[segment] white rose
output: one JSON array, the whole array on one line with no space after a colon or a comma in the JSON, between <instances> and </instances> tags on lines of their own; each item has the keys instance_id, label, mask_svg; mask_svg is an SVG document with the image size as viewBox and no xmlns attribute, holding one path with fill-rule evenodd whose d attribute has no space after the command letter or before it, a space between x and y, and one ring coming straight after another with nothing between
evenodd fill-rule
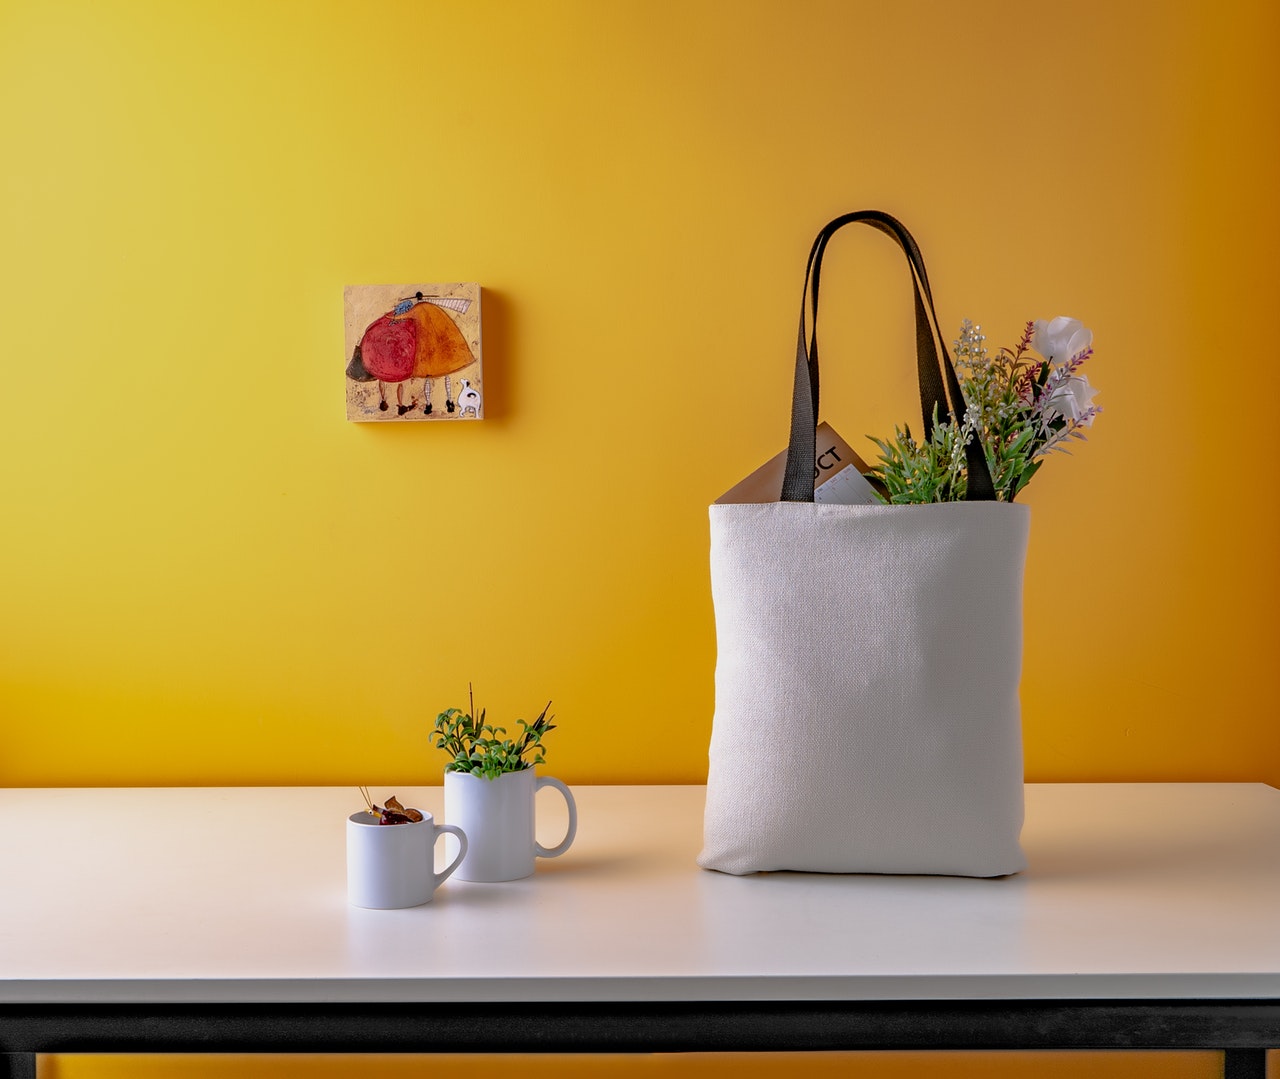
<instances>
[{"instance_id":1,"label":"white rose","mask_svg":"<svg viewBox=\"0 0 1280 1079\"><path fill-rule=\"evenodd\" d=\"M1048 320L1035 320L1032 347L1050 362L1060 366L1091 347L1093 337L1092 332L1076 319L1061 316Z\"/></svg>"},{"instance_id":2,"label":"white rose","mask_svg":"<svg viewBox=\"0 0 1280 1079\"><path fill-rule=\"evenodd\" d=\"M1098 391L1090 386L1086 376L1071 376L1052 393L1045 410L1050 416L1060 416L1074 422L1080 422L1093 407L1092 400ZM1082 426L1092 426L1093 416L1088 415L1082 422Z\"/></svg>"}]
</instances>

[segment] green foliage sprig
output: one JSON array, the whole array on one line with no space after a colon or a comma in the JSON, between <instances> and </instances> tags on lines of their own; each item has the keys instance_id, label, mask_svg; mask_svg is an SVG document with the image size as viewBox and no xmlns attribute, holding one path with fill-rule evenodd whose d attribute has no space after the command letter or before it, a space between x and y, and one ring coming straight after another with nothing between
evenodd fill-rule
<instances>
[{"instance_id":1,"label":"green foliage sprig","mask_svg":"<svg viewBox=\"0 0 1280 1079\"><path fill-rule=\"evenodd\" d=\"M911 434L909 426L895 429L894 440L887 441L872 437L881 452L881 464L873 474L884 485L887 503L898 504L964 500L967 484L965 447L970 426L939 423L936 406L933 415L933 431L930 438L918 443Z\"/></svg>"},{"instance_id":2,"label":"green foliage sprig","mask_svg":"<svg viewBox=\"0 0 1280 1079\"><path fill-rule=\"evenodd\" d=\"M1057 319L1050 323L1029 321L1017 347L989 354L980 328L966 320L954 345L956 370L967 409L963 419L939 423L936 409L930 438L917 443L908 427L897 428L891 441L870 437L880 451L879 462L867 476L884 487L883 501L896 504L962 501L967 489L965 447L975 431L983 449L999 500L1012 502L1042 466L1044 457L1051 452L1069 452L1068 442L1085 439L1084 431L1101 410L1091 404L1094 391L1079 369L1092 353L1091 334L1074 320ZM1067 349L1060 346L1063 334L1071 335Z\"/></svg>"},{"instance_id":3,"label":"green foliage sprig","mask_svg":"<svg viewBox=\"0 0 1280 1079\"><path fill-rule=\"evenodd\" d=\"M545 762L543 737L555 727L552 716L548 716L551 701L531 724L519 718L522 734L510 739L505 728L487 724L485 709L476 717L473 694L469 689L470 710L466 713L457 708L450 708L438 715L434 722L433 744L451 757L445 772L463 772L493 779L504 773L520 771Z\"/></svg>"}]
</instances>

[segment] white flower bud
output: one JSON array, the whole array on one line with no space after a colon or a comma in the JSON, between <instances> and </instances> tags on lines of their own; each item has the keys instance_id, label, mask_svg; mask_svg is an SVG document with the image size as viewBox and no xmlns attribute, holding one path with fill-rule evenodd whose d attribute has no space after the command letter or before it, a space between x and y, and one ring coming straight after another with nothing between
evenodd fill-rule
<instances>
[{"instance_id":1,"label":"white flower bud","mask_svg":"<svg viewBox=\"0 0 1280 1079\"><path fill-rule=\"evenodd\" d=\"M1036 320L1031 344L1034 349L1056 366L1063 364L1090 348L1093 337L1092 332L1076 319L1061 316L1048 320Z\"/></svg>"}]
</instances>

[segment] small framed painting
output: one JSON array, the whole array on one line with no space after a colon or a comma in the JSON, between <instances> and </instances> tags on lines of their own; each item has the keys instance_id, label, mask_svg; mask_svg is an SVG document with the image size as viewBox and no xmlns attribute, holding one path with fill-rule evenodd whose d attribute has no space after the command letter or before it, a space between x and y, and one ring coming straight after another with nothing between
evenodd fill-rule
<instances>
[{"instance_id":1,"label":"small framed painting","mask_svg":"<svg viewBox=\"0 0 1280 1079\"><path fill-rule=\"evenodd\" d=\"M480 285L473 283L347 286L344 291L347 420L359 422L396 422L446 420L477 420L483 418L483 398Z\"/></svg>"}]
</instances>

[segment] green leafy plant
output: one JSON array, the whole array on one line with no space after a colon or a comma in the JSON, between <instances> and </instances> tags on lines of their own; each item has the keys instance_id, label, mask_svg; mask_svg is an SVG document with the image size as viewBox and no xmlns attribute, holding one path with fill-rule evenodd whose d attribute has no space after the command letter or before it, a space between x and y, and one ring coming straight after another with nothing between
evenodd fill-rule
<instances>
[{"instance_id":1,"label":"green leafy plant","mask_svg":"<svg viewBox=\"0 0 1280 1079\"><path fill-rule=\"evenodd\" d=\"M433 743L451 757L445 772L465 772L491 779L505 773L523 770L545 762L542 738L555 727L549 714L550 700L532 724L522 719L517 720L523 731L517 737L509 738L505 728L487 724L485 709L476 716L473 694L469 688L469 712L453 707L439 714L434 722Z\"/></svg>"},{"instance_id":2,"label":"green leafy plant","mask_svg":"<svg viewBox=\"0 0 1280 1079\"><path fill-rule=\"evenodd\" d=\"M1101 410L1091 403L1095 392L1079 369L1092 354L1092 333L1073 318L1030 321L1016 347L989 354L981 329L966 319L955 344L955 368L967 409L965 417L940 423L935 409L933 431L924 442L916 442L908 427L896 428L892 441L870 437L880 450L879 462L867 476L884 487L883 501L895 504L953 501L964 499L967 487L965 447L975 431L983 449L999 500L1012 502L1042 466L1045 456L1052 452L1069 453L1068 443L1085 438L1084 432Z\"/></svg>"},{"instance_id":3,"label":"green leafy plant","mask_svg":"<svg viewBox=\"0 0 1280 1079\"><path fill-rule=\"evenodd\" d=\"M931 437L923 442L916 442L907 426L895 429L894 440L887 441L872 437L881 452L881 463L872 474L884 487L884 501L896 504L963 500L966 491L965 448L969 426L939 423L936 406L933 417L934 425Z\"/></svg>"}]
</instances>

